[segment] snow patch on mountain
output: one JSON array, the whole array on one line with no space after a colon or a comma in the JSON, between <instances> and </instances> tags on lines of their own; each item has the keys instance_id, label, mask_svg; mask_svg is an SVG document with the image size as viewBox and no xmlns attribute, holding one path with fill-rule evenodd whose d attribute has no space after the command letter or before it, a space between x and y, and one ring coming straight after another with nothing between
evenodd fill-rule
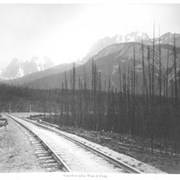
<instances>
[{"instance_id":1,"label":"snow patch on mountain","mask_svg":"<svg viewBox=\"0 0 180 180\"><path fill-rule=\"evenodd\" d=\"M20 60L16 58L13 59L10 63L5 69L1 71L0 76L0 78L6 80L11 79L15 79L35 72L44 70L50 68L54 66L54 64L50 58L46 57L32 57L31 59L25 60Z\"/></svg>"},{"instance_id":2,"label":"snow patch on mountain","mask_svg":"<svg viewBox=\"0 0 180 180\"><path fill-rule=\"evenodd\" d=\"M20 67L17 74L16 78L24 76L24 69L23 71L22 67Z\"/></svg>"}]
</instances>

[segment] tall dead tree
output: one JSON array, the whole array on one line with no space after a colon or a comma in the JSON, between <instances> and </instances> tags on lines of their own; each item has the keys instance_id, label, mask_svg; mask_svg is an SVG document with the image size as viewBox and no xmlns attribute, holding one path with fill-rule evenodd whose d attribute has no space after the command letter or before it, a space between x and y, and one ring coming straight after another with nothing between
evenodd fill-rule
<instances>
[{"instance_id":1,"label":"tall dead tree","mask_svg":"<svg viewBox=\"0 0 180 180\"><path fill-rule=\"evenodd\" d=\"M144 132L145 135L146 131L146 118L147 114L148 102L148 93L147 82L146 78L145 65L144 48L144 43L142 38L142 48L141 46L142 50L141 48L142 52L142 73L143 83L142 88L143 88L142 92L143 92L142 96L143 100L143 122L141 126L141 128L142 126L141 131L143 131L142 133ZM150 63L150 57L149 57L147 58L148 64L149 67L151 65L149 65ZM149 51L149 47L148 45L148 50L146 50ZM150 52L148 52L148 57L149 55L149 53Z\"/></svg>"},{"instance_id":2,"label":"tall dead tree","mask_svg":"<svg viewBox=\"0 0 180 180\"><path fill-rule=\"evenodd\" d=\"M152 94L152 77L151 72L152 74L151 69L151 60L150 53L150 49L149 44L147 50L147 54L148 68L148 74L149 80L148 78L149 83L148 88L149 86L149 95L151 98Z\"/></svg>"},{"instance_id":3,"label":"tall dead tree","mask_svg":"<svg viewBox=\"0 0 180 180\"><path fill-rule=\"evenodd\" d=\"M73 69L72 82L73 80L72 85L72 116L74 125L77 127L77 124L76 115L77 117L76 112L76 100L75 102L76 94L76 72L75 63L73 63Z\"/></svg>"},{"instance_id":4,"label":"tall dead tree","mask_svg":"<svg viewBox=\"0 0 180 180\"><path fill-rule=\"evenodd\" d=\"M155 23L153 26L153 37L152 58L152 78L151 78L152 80L151 85L152 83L152 91L150 103L149 112L149 119L150 123L149 121L148 126L150 132L150 136L151 150L151 154L153 154L154 150L154 135L155 131L154 126L154 116L153 118L154 114L153 111L154 107L154 103L155 99L154 100L155 92Z\"/></svg>"},{"instance_id":5,"label":"tall dead tree","mask_svg":"<svg viewBox=\"0 0 180 180\"><path fill-rule=\"evenodd\" d=\"M96 129L97 115L97 68L96 64L94 60L92 60L92 93L93 105L93 109L92 107L93 111L93 118L94 116L93 121L93 129Z\"/></svg>"},{"instance_id":6,"label":"tall dead tree","mask_svg":"<svg viewBox=\"0 0 180 180\"><path fill-rule=\"evenodd\" d=\"M159 78L158 77L159 82L158 85L159 83L159 97L161 101L162 89L162 79L161 81L162 75L162 65L161 52L161 42L160 31L159 34L159 76L158 74Z\"/></svg>"},{"instance_id":7,"label":"tall dead tree","mask_svg":"<svg viewBox=\"0 0 180 180\"><path fill-rule=\"evenodd\" d=\"M144 50L144 43L142 39L142 69L143 83L143 93L144 95L148 95L147 83L145 69L145 63Z\"/></svg>"},{"instance_id":8,"label":"tall dead tree","mask_svg":"<svg viewBox=\"0 0 180 180\"><path fill-rule=\"evenodd\" d=\"M162 117L163 104L162 103L162 81L163 83L162 78L162 64L161 49L161 40L160 31L160 27L159 30L159 44L158 49L159 59L158 57L159 62L159 66L158 79L158 83L159 93L158 97L159 101L158 104L159 102L159 121L161 125L158 129L159 129L159 134L161 142L162 144L163 134L163 127L164 129L163 125L164 121Z\"/></svg>"},{"instance_id":9,"label":"tall dead tree","mask_svg":"<svg viewBox=\"0 0 180 180\"><path fill-rule=\"evenodd\" d=\"M154 90L155 82L155 23L153 26L153 45L152 49L153 47L152 52L152 99L154 99L154 92L155 88Z\"/></svg>"},{"instance_id":10,"label":"tall dead tree","mask_svg":"<svg viewBox=\"0 0 180 180\"><path fill-rule=\"evenodd\" d=\"M177 65L176 50L176 43L175 34L174 36L174 41L173 48L174 62L173 61L174 67L174 97L175 103L177 103L178 97L178 93L177 78Z\"/></svg>"},{"instance_id":11,"label":"tall dead tree","mask_svg":"<svg viewBox=\"0 0 180 180\"><path fill-rule=\"evenodd\" d=\"M135 126L136 121L135 123L136 119L136 57L135 44L133 44L133 100L132 105L133 103L132 108L133 106L132 111L132 118L131 133L134 133L135 128L136 124Z\"/></svg>"},{"instance_id":12,"label":"tall dead tree","mask_svg":"<svg viewBox=\"0 0 180 180\"><path fill-rule=\"evenodd\" d=\"M98 109L97 114L96 127L96 131L97 131L101 128L99 126L101 125L101 121L102 109L101 100L102 102L102 96L101 92L102 94L101 90L102 92L101 76L101 72L98 72L97 77L97 85L98 83L97 92L98 90L97 95L97 111Z\"/></svg>"},{"instance_id":13,"label":"tall dead tree","mask_svg":"<svg viewBox=\"0 0 180 180\"><path fill-rule=\"evenodd\" d=\"M69 100L68 92L68 88L67 73L65 69L65 73L64 86L65 84L64 93L64 100L65 112L65 116L66 118L65 119L67 124L69 124L69 105L68 98Z\"/></svg>"},{"instance_id":14,"label":"tall dead tree","mask_svg":"<svg viewBox=\"0 0 180 180\"><path fill-rule=\"evenodd\" d=\"M121 68L121 64L119 62L119 68L118 66L119 70L118 68L119 72L119 91L122 92L122 77Z\"/></svg>"}]
</instances>

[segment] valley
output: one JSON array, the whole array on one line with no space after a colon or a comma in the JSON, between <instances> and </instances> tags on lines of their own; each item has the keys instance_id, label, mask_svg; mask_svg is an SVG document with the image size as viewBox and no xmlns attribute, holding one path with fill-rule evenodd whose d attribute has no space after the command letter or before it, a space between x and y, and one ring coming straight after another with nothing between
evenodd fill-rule
<instances>
[{"instance_id":1,"label":"valley","mask_svg":"<svg viewBox=\"0 0 180 180\"><path fill-rule=\"evenodd\" d=\"M0 4L0 59L1 63L0 74L0 172L48 172L67 173L105 173L102 177L107 177L106 173L125 174L180 174L180 67L180 37L179 14L180 4L151 4L142 3L136 4L107 3L63 4ZM88 177L97 177L102 175L98 175Z\"/></svg>"}]
</instances>

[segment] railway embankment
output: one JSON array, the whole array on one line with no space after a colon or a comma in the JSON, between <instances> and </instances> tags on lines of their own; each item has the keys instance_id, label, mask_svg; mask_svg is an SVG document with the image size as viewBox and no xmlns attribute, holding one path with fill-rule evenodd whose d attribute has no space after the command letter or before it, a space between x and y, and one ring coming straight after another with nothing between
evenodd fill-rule
<instances>
[{"instance_id":1,"label":"railway embankment","mask_svg":"<svg viewBox=\"0 0 180 180\"><path fill-rule=\"evenodd\" d=\"M34 148L29 140L27 135L25 133L21 128L21 127L14 123L9 119L8 118L8 123L7 130L3 127L0 128L0 171L1 173L14 172L42 172L46 171L39 165L37 158L34 153Z\"/></svg>"}]
</instances>

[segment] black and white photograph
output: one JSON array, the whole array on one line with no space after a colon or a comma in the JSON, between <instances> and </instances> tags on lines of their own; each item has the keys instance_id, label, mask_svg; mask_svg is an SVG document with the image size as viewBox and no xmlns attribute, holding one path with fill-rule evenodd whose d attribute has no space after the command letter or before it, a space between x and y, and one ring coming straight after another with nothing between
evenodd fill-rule
<instances>
[{"instance_id":1,"label":"black and white photograph","mask_svg":"<svg viewBox=\"0 0 180 180\"><path fill-rule=\"evenodd\" d=\"M112 177L117 178L121 175L133 174L137 178L146 175L155 175L180 174L180 3L168 2L150 2L100 1L94 2L72 1L51 3L50 1L43 3L26 3L16 1L19 3L0 3L0 176L12 174L30 176L36 173L52 179L51 175L55 174L63 179L108 179Z\"/></svg>"}]
</instances>

